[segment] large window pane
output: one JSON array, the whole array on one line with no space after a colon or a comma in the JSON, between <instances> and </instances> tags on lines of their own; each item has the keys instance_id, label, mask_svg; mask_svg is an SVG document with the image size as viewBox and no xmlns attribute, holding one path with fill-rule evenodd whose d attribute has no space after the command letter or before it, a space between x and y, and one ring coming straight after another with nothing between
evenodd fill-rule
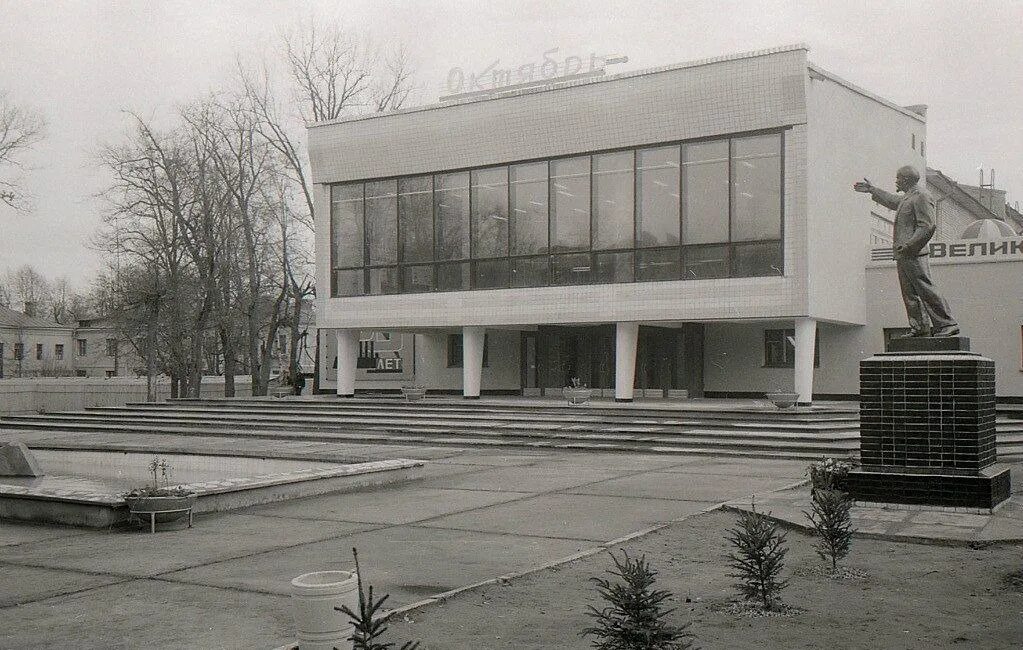
<instances>
[{"instance_id":1,"label":"large window pane","mask_svg":"<svg viewBox=\"0 0 1023 650\"><path fill-rule=\"evenodd\" d=\"M396 191L397 185L395 180L366 183L365 212L367 249L369 256L369 265L397 264L397 208Z\"/></svg>"},{"instance_id":2,"label":"large window pane","mask_svg":"<svg viewBox=\"0 0 1023 650\"><path fill-rule=\"evenodd\" d=\"M636 275L636 281L679 280L679 248L657 250L645 250L637 252Z\"/></svg>"},{"instance_id":3,"label":"large window pane","mask_svg":"<svg viewBox=\"0 0 1023 650\"><path fill-rule=\"evenodd\" d=\"M410 293L427 292L432 291L434 282L433 276L434 270L433 265L418 265L403 268L403 293Z\"/></svg>"},{"instance_id":4,"label":"large window pane","mask_svg":"<svg viewBox=\"0 0 1023 650\"><path fill-rule=\"evenodd\" d=\"M398 187L399 193L399 215L401 226L402 262L425 262L432 261L433 253L433 218L432 175L399 179Z\"/></svg>"},{"instance_id":5,"label":"large window pane","mask_svg":"<svg viewBox=\"0 0 1023 650\"><path fill-rule=\"evenodd\" d=\"M548 256L544 256L511 259L511 268L510 287L532 287L547 286L549 282Z\"/></svg>"},{"instance_id":6,"label":"large window pane","mask_svg":"<svg viewBox=\"0 0 1023 650\"><path fill-rule=\"evenodd\" d=\"M642 247L677 245L679 241L679 146L637 150L637 212L636 216L637 228L637 246Z\"/></svg>"},{"instance_id":7,"label":"large window pane","mask_svg":"<svg viewBox=\"0 0 1023 650\"><path fill-rule=\"evenodd\" d=\"M337 297L358 296L365 294L364 280L364 273L363 269L357 269L353 270L341 270L335 272L336 294Z\"/></svg>"},{"instance_id":8,"label":"large window pane","mask_svg":"<svg viewBox=\"0 0 1023 650\"><path fill-rule=\"evenodd\" d=\"M589 253L577 253L579 254L556 255L552 257L552 285L570 285L589 284L591 280L591 262Z\"/></svg>"},{"instance_id":9,"label":"large window pane","mask_svg":"<svg viewBox=\"0 0 1023 650\"><path fill-rule=\"evenodd\" d=\"M437 175L435 179L434 199L436 227L436 247L438 260L469 259L469 172Z\"/></svg>"},{"instance_id":10,"label":"large window pane","mask_svg":"<svg viewBox=\"0 0 1023 650\"><path fill-rule=\"evenodd\" d=\"M594 255L595 261L593 277L593 283L617 283L634 281L634 254L630 252L620 252L618 253L598 253Z\"/></svg>"},{"instance_id":11,"label":"large window pane","mask_svg":"<svg viewBox=\"0 0 1023 650\"><path fill-rule=\"evenodd\" d=\"M548 247L548 191L547 162L542 162L510 166L509 171L511 206L511 234L510 249L512 255L547 253Z\"/></svg>"},{"instance_id":12,"label":"large window pane","mask_svg":"<svg viewBox=\"0 0 1023 650\"><path fill-rule=\"evenodd\" d=\"M373 295L390 294L398 293L401 290L398 282L398 271L397 267L387 267L385 268L379 268L369 269L369 294Z\"/></svg>"},{"instance_id":13,"label":"large window pane","mask_svg":"<svg viewBox=\"0 0 1023 650\"><path fill-rule=\"evenodd\" d=\"M742 277L781 276L783 266L781 242L764 242L752 244L732 245L732 277Z\"/></svg>"},{"instance_id":14,"label":"large window pane","mask_svg":"<svg viewBox=\"0 0 1023 650\"><path fill-rule=\"evenodd\" d=\"M508 262L507 258L498 260L485 260L474 262L474 288L480 289L497 288L507 288L509 283Z\"/></svg>"},{"instance_id":15,"label":"large window pane","mask_svg":"<svg viewBox=\"0 0 1023 650\"><path fill-rule=\"evenodd\" d=\"M682 279L687 280L725 278L729 276L728 248L725 244L717 246L696 246L684 247L682 252L683 266Z\"/></svg>"},{"instance_id":16,"label":"large window pane","mask_svg":"<svg viewBox=\"0 0 1023 650\"><path fill-rule=\"evenodd\" d=\"M597 155L593 156L593 199L594 221L593 248L598 249L631 248L634 243L634 157L632 151L627 152Z\"/></svg>"},{"instance_id":17,"label":"large window pane","mask_svg":"<svg viewBox=\"0 0 1023 650\"><path fill-rule=\"evenodd\" d=\"M472 250L474 258L500 257L508 254L508 200L507 167L501 167L471 171L472 195Z\"/></svg>"},{"instance_id":18,"label":"large window pane","mask_svg":"<svg viewBox=\"0 0 1023 650\"><path fill-rule=\"evenodd\" d=\"M469 263L456 263L452 264L441 264L437 265L437 290L442 291L451 291L468 290L470 287L470 280Z\"/></svg>"},{"instance_id":19,"label":"large window pane","mask_svg":"<svg viewBox=\"0 0 1023 650\"><path fill-rule=\"evenodd\" d=\"M552 251L556 252L586 250L590 248L590 208L591 204L590 181L590 156L585 157L557 160L550 162L550 185L551 217L550 234Z\"/></svg>"},{"instance_id":20,"label":"large window pane","mask_svg":"<svg viewBox=\"0 0 1023 650\"><path fill-rule=\"evenodd\" d=\"M777 134L732 139L732 212L733 216L731 236L733 241L743 241L777 239L781 236L781 137Z\"/></svg>"},{"instance_id":21,"label":"large window pane","mask_svg":"<svg viewBox=\"0 0 1023 650\"><path fill-rule=\"evenodd\" d=\"M364 264L363 184L359 183L353 184L331 186L331 220L332 256L334 268L360 266Z\"/></svg>"},{"instance_id":22,"label":"large window pane","mask_svg":"<svg viewBox=\"0 0 1023 650\"><path fill-rule=\"evenodd\" d=\"M683 189L682 242L686 244L727 242L729 238L728 140L716 141L683 145Z\"/></svg>"}]
</instances>

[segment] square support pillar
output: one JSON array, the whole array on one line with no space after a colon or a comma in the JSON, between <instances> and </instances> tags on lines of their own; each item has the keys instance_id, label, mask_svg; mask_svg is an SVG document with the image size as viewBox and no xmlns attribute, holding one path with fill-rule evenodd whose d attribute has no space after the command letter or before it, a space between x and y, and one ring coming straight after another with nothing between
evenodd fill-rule
<instances>
[{"instance_id":1,"label":"square support pillar","mask_svg":"<svg viewBox=\"0 0 1023 650\"><path fill-rule=\"evenodd\" d=\"M615 402L633 402L639 323L619 322L616 326L615 384Z\"/></svg>"},{"instance_id":2,"label":"square support pillar","mask_svg":"<svg viewBox=\"0 0 1023 650\"><path fill-rule=\"evenodd\" d=\"M799 405L808 406L812 403L814 364L817 321L811 318L797 318L795 322L795 332L794 387Z\"/></svg>"},{"instance_id":3,"label":"square support pillar","mask_svg":"<svg viewBox=\"0 0 1023 650\"><path fill-rule=\"evenodd\" d=\"M481 382L485 333L485 328L476 326L465 326L462 331L463 343L463 357L462 361L463 371L463 398L468 399L479 399L481 390Z\"/></svg>"},{"instance_id":4,"label":"square support pillar","mask_svg":"<svg viewBox=\"0 0 1023 650\"><path fill-rule=\"evenodd\" d=\"M359 331L352 329L343 329L336 332L337 347L337 379L336 392L338 397L355 397L355 375L357 367L359 350Z\"/></svg>"}]
</instances>

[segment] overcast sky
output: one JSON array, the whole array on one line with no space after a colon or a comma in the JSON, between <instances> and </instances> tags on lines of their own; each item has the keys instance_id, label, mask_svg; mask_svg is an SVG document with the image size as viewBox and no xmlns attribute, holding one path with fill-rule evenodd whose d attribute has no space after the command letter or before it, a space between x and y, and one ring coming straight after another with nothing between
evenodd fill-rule
<instances>
[{"instance_id":1,"label":"overcast sky","mask_svg":"<svg viewBox=\"0 0 1023 650\"><path fill-rule=\"evenodd\" d=\"M83 289L102 262L98 253L84 248L100 220L103 204L94 198L107 180L93 160L99 144L117 141L126 128L125 109L149 116L165 114L228 79L235 52L251 53L275 38L276 31L304 16L336 16L347 26L382 41L393 38L406 43L418 65L425 103L437 100L451 67L480 71L497 58L507 67L538 60L544 51L558 46L560 54L619 53L631 59L616 72L800 42L809 44L811 61L898 104L928 103L928 164L963 182L976 184L979 166L997 169L997 185L1009 191L1009 200L1023 200L1023 38L1023 1L864 2L859 9L835 2L621 1L384 1L210 0L110 1L0 0L0 86L13 100L41 111L48 123L47 138L25 160L32 166L26 186L35 197L35 210L26 216L0 205L0 272L29 262L52 278L65 275Z\"/></svg>"}]
</instances>

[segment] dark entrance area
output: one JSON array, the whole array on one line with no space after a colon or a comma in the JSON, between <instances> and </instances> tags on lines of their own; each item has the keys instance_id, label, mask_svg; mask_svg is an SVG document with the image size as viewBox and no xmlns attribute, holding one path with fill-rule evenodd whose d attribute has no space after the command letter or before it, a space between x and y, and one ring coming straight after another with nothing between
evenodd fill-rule
<instances>
[{"instance_id":1,"label":"dark entrance area","mask_svg":"<svg viewBox=\"0 0 1023 650\"><path fill-rule=\"evenodd\" d=\"M576 378L589 387L610 390L614 388L615 374L615 326L608 324L592 326L539 326L537 332L523 332L522 383L524 394L536 394L541 387L549 393L559 390ZM703 325L686 323L679 327L640 326L634 388L645 390L659 390L686 389L693 398L703 396Z\"/></svg>"},{"instance_id":2,"label":"dark entrance area","mask_svg":"<svg viewBox=\"0 0 1023 650\"><path fill-rule=\"evenodd\" d=\"M573 378L578 378L583 384L593 388L614 388L614 325L593 326L540 326L537 331L538 375L540 386L547 389L559 389L569 384Z\"/></svg>"},{"instance_id":3,"label":"dark entrance area","mask_svg":"<svg viewBox=\"0 0 1023 650\"><path fill-rule=\"evenodd\" d=\"M703 397L703 324L687 324L677 328L641 326L639 332L634 388L646 391L660 389L666 397L668 390L687 389L691 397Z\"/></svg>"}]
</instances>

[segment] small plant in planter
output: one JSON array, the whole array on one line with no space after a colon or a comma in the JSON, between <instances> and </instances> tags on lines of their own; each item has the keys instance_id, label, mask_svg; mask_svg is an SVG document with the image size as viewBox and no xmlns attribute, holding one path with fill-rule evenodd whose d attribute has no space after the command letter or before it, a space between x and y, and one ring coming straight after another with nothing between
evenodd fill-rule
<instances>
[{"instance_id":1,"label":"small plant in planter","mask_svg":"<svg viewBox=\"0 0 1023 650\"><path fill-rule=\"evenodd\" d=\"M607 573L620 580L614 582L605 578L590 578L597 585L598 593L609 605L600 610L590 605L587 615L594 619L595 625L584 630L580 635L595 637L591 646L599 650L689 650L695 647L693 641L695 635L690 631L688 622L681 625L670 624L667 619L675 610L664 607L664 602L673 596L669 591L653 588L657 572L653 570L643 556L634 560L623 550L622 560L611 554L614 565Z\"/></svg>"},{"instance_id":2,"label":"small plant in planter","mask_svg":"<svg viewBox=\"0 0 1023 650\"><path fill-rule=\"evenodd\" d=\"M357 549L353 547L352 551L355 562L358 587L358 612L352 611L347 605L334 608L348 616L354 627L353 633L349 640L353 642L352 650L390 650L396 646L394 642L383 642L379 640L388 628L386 621L386 616L378 616L379 611L390 595L386 594L378 600L374 598L372 584L365 588L362 579L363 574L358 561ZM419 642L407 641L401 646L399 650L418 650Z\"/></svg>"},{"instance_id":3,"label":"small plant in planter","mask_svg":"<svg viewBox=\"0 0 1023 650\"><path fill-rule=\"evenodd\" d=\"M173 467L165 460L155 456L148 466L152 479L152 483L132 490L122 495L131 513L138 515L146 514L150 517L151 530L155 530L155 523L162 523L176 520L189 514L196 498L195 493L179 486L171 486L168 481Z\"/></svg>"},{"instance_id":4,"label":"small plant in planter","mask_svg":"<svg viewBox=\"0 0 1023 650\"><path fill-rule=\"evenodd\" d=\"M847 556L850 548L853 532L850 515L851 501L846 493L833 489L819 489L814 492L812 498L812 512L802 512L811 523L818 539L815 550L822 560L830 560L832 574L838 571L838 561Z\"/></svg>"},{"instance_id":5,"label":"small plant in planter","mask_svg":"<svg viewBox=\"0 0 1023 650\"><path fill-rule=\"evenodd\" d=\"M424 386L417 384L409 384L401 386L402 393L407 401L419 401L426 397L426 389Z\"/></svg>"},{"instance_id":6,"label":"small plant in planter","mask_svg":"<svg viewBox=\"0 0 1023 650\"><path fill-rule=\"evenodd\" d=\"M727 575L738 580L734 586L748 601L757 601L766 612L779 605L780 592L787 586L788 581L779 578L788 550L785 543L785 534L779 531L777 525L766 516L757 512L754 505L752 511L741 511L737 527L729 531L726 538L735 550L727 556L734 572Z\"/></svg>"},{"instance_id":7,"label":"small plant in planter","mask_svg":"<svg viewBox=\"0 0 1023 650\"><path fill-rule=\"evenodd\" d=\"M852 466L849 462L827 457L823 457L822 459L809 465L806 472L811 482L811 491L814 495L817 491L842 489Z\"/></svg>"},{"instance_id":8,"label":"small plant in planter","mask_svg":"<svg viewBox=\"0 0 1023 650\"><path fill-rule=\"evenodd\" d=\"M592 390L583 384L577 376L570 379L570 384L563 389L563 394L569 404L574 405L583 404L589 401L592 394Z\"/></svg>"}]
</instances>

